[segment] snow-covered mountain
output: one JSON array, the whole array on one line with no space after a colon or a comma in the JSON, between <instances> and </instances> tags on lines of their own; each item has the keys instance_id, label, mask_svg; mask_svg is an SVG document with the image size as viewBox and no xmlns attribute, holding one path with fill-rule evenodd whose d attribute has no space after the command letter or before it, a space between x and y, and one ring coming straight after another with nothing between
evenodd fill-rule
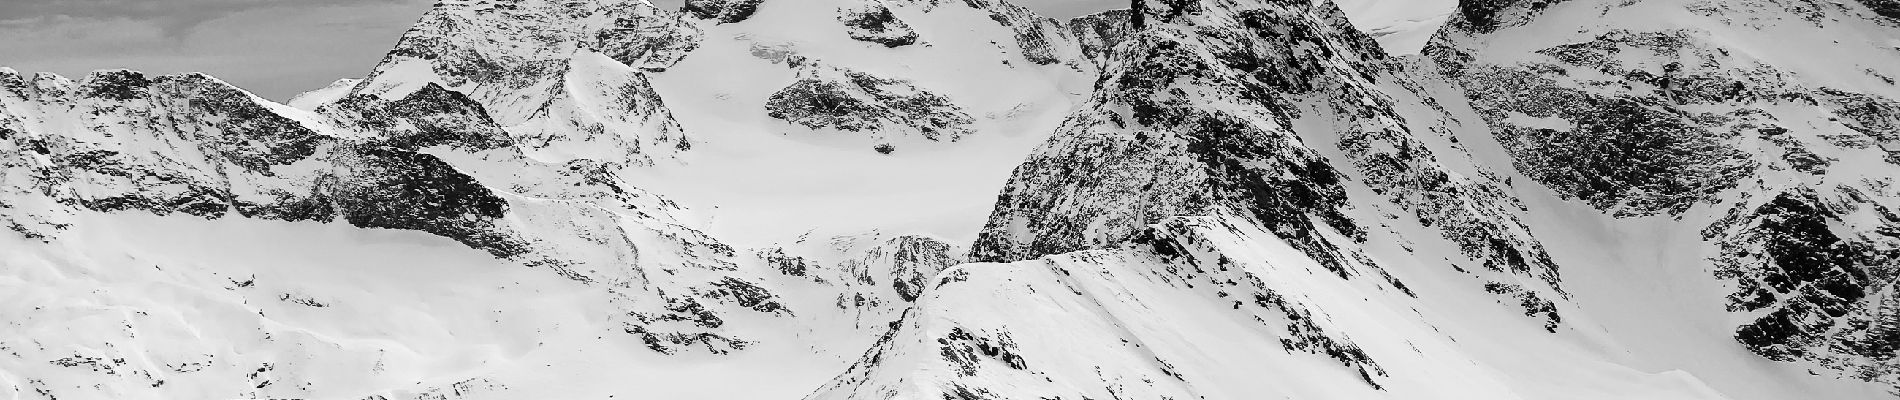
<instances>
[{"instance_id":1,"label":"snow-covered mountain","mask_svg":"<svg viewBox=\"0 0 1900 400\"><path fill-rule=\"evenodd\" d=\"M1732 286L1725 308L1748 321L1734 334L1737 340L1765 358L1816 364L1844 375L1892 384L1900 381L1888 342L1895 340L1894 268L1900 260L1900 226L1891 180L1900 172L1900 105L1894 75L1900 73L1900 52L1892 30L1899 25L1889 2L1865 1L1860 4L1803 2L1569 3L1466 7L1428 50L1446 76L1461 82L1521 172L1564 197L1577 199L1607 213L1623 216L1673 216L1683 228L1701 228L1709 267ZM1617 23L1583 22L1592 17Z\"/></svg>"},{"instance_id":2,"label":"snow-covered mountain","mask_svg":"<svg viewBox=\"0 0 1900 400\"><path fill-rule=\"evenodd\" d=\"M1128 8L1059 21L1003 0L686 0L675 9L639 0L442 0L370 73L276 104L207 76L104 71L77 80L0 70L0 315L0 398L500 399L504 398L1139 399L1703 399L1888 398L1900 393L1900 299L1893 289L1900 258L1900 88L1900 7L1891 1L1467 0L1461 2L1133 0Z\"/></svg>"}]
</instances>

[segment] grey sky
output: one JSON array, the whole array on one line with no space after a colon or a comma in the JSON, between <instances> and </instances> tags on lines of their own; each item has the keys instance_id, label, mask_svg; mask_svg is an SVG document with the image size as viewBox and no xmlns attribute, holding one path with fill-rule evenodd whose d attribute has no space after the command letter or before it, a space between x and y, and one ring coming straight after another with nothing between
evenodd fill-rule
<instances>
[{"instance_id":1,"label":"grey sky","mask_svg":"<svg viewBox=\"0 0 1900 400\"><path fill-rule=\"evenodd\" d=\"M206 72L272 99L283 100L302 91L319 88L339 78L364 76L433 0L0 0L0 65L24 71L54 72L76 78L96 69L126 68L154 73Z\"/></svg>"},{"instance_id":2,"label":"grey sky","mask_svg":"<svg viewBox=\"0 0 1900 400\"><path fill-rule=\"evenodd\" d=\"M124 68L159 74L203 71L270 99L284 101L298 93L325 86L336 79L363 77L409 26L435 1L431 0L0 0L0 66L31 72L54 72L77 79L93 70ZM1052 16L1064 17L1124 6L1128 0L1021 0L1017 1ZM681 0L659 0L658 4L678 4Z\"/></svg>"}]
</instances>

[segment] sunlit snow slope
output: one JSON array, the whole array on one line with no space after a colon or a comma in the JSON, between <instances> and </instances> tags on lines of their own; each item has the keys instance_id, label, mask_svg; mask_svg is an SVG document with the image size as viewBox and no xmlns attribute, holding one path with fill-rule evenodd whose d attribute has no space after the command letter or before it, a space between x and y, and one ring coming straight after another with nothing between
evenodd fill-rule
<instances>
[{"instance_id":1,"label":"sunlit snow slope","mask_svg":"<svg viewBox=\"0 0 1900 400\"><path fill-rule=\"evenodd\" d=\"M0 398L634 399L1880 399L1899 392L1900 298L1893 289L1900 244L1899 146L1900 6L1888 0L1571 0L1357 1L1133 0L1124 8L1062 21L1002 0L688 0L661 7L643 0L441 0L370 73L276 104L207 76L104 71L76 80L0 69L0 290Z\"/></svg>"}]
</instances>

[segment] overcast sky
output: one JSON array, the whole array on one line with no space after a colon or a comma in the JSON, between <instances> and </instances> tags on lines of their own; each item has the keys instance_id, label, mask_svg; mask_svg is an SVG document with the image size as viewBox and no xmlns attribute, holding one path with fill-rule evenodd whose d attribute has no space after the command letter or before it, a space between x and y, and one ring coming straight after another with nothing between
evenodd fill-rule
<instances>
[{"instance_id":1,"label":"overcast sky","mask_svg":"<svg viewBox=\"0 0 1900 400\"><path fill-rule=\"evenodd\" d=\"M0 65L28 72L47 71L78 78L95 69L127 68L153 73L206 72L272 99L283 100L302 91L319 88L339 78L364 76L433 0L0 0Z\"/></svg>"},{"instance_id":2,"label":"overcast sky","mask_svg":"<svg viewBox=\"0 0 1900 400\"><path fill-rule=\"evenodd\" d=\"M362 77L368 73L407 28L435 1L431 0L0 0L0 65L27 72L51 71L77 79L92 70L126 68L155 74L205 72L280 102L301 92L326 86L337 79ZM1128 0L1020 0L1024 4L1055 15L1075 15L1125 5ZM659 2L677 4L682 0L663 0Z\"/></svg>"}]
</instances>

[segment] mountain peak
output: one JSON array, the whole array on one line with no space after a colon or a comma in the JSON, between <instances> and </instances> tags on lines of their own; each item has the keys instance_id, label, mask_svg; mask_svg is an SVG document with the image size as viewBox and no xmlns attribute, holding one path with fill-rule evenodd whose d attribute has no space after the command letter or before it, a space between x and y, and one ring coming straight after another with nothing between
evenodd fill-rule
<instances>
[{"instance_id":1,"label":"mountain peak","mask_svg":"<svg viewBox=\"0 0 1900 400\"><path fill-rule=\"evenodd\" d=\"M1393 55L1330 1L1136 0L1127 8L1058 21L1006 0L686 0L677 12L643 0L441 0L369 73L275 104L208 76L101 71L76 81L0 68L0 258L1 320L0 397L467 399L514 398L1014 399L1018 398L1449 399L1643 398L1741 400L1890 398L1900 383L1900 160L1900 34L1880 0L1851 2L1655 0L1469 0L1412 22L1450 18L1423 55Z\"/></svg>"}]
</instances>

